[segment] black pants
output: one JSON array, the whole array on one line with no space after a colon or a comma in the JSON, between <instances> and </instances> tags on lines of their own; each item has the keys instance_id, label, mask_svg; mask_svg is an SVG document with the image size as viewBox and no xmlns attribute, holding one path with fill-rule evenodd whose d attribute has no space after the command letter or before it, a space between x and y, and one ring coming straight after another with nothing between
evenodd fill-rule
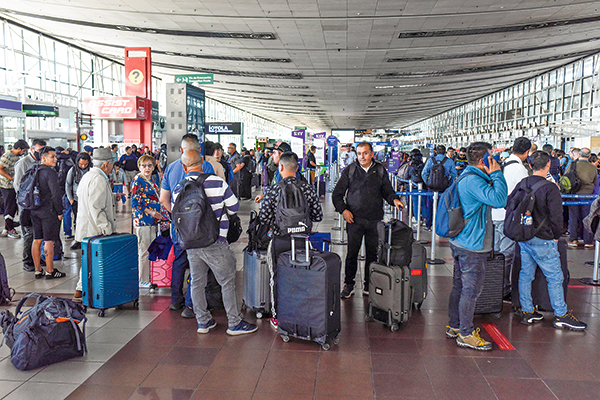
<instances>
[{"instance_id":1,"label":"black pants","mask_svg":"<svg viewBox=\"0 0 600 400\"><path fill-rule=\"evenodd\" d=\"M16 225L14 221L17 211L17 205L16 194L15 190L11 188L7 189L3 188L0 188L0 192L2 193L3 205L3 212L5 223L5 229L9 231L15 228Z\"/></svg>"},{"instance_id":2,"label":"black pants","mask_svg":"<svg viewBox=\"0 0 600 400\"><path fill-rule=\"evenodd\" d=\"M23 264L27 266L33 266L34 264L32 255L33 233L33 226L31 220L30 210L22 209L20 213L20 221L22 229L24 243L23 246Z\"/></svg>"},{"instance_id":3,"label":"black pants","mask_svg":"<svg viewBox=\"0 0 600 400\"><path fill-rule=\"evenodd\" d=\"M77 217L78 205L78 201L74 201L71 206L72 207L73 223L73 232L77 231L76 230Z\"/></svg>"},{"instance_id":4,"label":"black pants","mask_svg":"<svg viewBox=\"0 0 600 400\"><path fill-rule=\"evenodd\" d=\"M272 240L271 247L271 252L273 263L273 277L274 283L273 288L273 308L277 310L278 287L277 282L278 270L277 265L277 261L280 254L287 251L291 251L291 235L284 235L282 236L274 236Z\"/></svg>"},{"instance_id":5,"label":"black pants","mask_svg":"<svg viewBox=\"0 0 600 400\"><path fill-rule=\"evenodd\" d=\"M367 220L354 217L354 223L347 223L348 242L347 249L348 249L345 264L345 276L344 283L353 287L355 284L355 278L358 267L358 257L361 247L363 236L365 241L366 254L365 271L364 276L365 288L368 288L369 278L369 265L377 259L378 234L377 227L378 220Z\"/></svg>"}]
</instances>

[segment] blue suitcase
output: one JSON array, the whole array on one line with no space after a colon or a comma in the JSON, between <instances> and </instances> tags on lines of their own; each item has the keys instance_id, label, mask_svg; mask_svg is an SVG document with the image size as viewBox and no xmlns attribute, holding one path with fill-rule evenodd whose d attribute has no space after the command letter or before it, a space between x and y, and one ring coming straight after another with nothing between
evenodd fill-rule
<instances>
[{"instance_id":1,"label":"blue suitcase","mask_svg":"<svg viewBox=\"0 0 600 400\"><path fill-rule=\"evenodd\" d=\"M331 233L315 232L309 236L310 243L313 249L320 251L330 251L331 243Z\"/></svg>"},{"instance_id":2,"label":"blue suitcase","mask_svg":"<svg viewBox=\"0 0 600 400\"><path fill-rule=\"evenodd\" d=\"M85 238L82 242L82 278L83 306L99 309L98 316L103 317L106 309L118 306L133 301L134 306L138 306L139 292L138 263L137 236L129 234L118 234L116 235Z\"/></svg>"}]
</instances>

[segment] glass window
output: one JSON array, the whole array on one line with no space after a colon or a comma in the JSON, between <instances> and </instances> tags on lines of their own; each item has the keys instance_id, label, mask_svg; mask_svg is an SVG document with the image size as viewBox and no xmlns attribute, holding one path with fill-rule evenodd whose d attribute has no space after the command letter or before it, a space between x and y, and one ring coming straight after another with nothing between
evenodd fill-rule
<instances>
[{"instance_id":1,"label":"glass window","mask_svg":"<svg viewBox=\"0 0 600 400\"><path fill-rule=\"evenodd\" d=\"M564 78L565 82L569 82L573 80L574 78L573 65L569 65L565 67L565 74Z\"/></svg>"},{"instance_id":2,"label":"glass window","mask_svg":"<svg viewBox=\"0 0 600 400\"><path fill-rule=\"evenodd\" d=\"M549 84L551 85L555 85L557 82L557 72L555 71L551 71L549 74Z\"/></svg>"},{"instance_id":3,"label":"glass window","mask_svg":"<svg viewBox=\"0 0 600 400\"><path fill-rule=\"evenodd\" d=\"M586 93L591 91L592 85L592 77L588 77L583 79L583 93Z\"/></svg>"},{"instance_id":4,"label":"glass window","mask_svg":"<svg viewBox=\"0 0 600 400\"><path fill-rule=\"evenodd\" d=\"M581 108L581 96L579 95L574 95L572 99L572 107L573 109L577 109Z\"/></svg>"},{"instance_id":5,"label":"glass window","mask_svg":"<svg viewBox=\"0 0 600 400\"><path fill-rule=\"evenodd\" d=\"M585 59L583 65L584 65L583 70L583 75L585 76L589 76L593 74L593 57L588 57L590 58Z\"/></svg>"},{"instance_id":6,"label":"glass window","mask_svg":"<svg viewBox=\"0 0 600 400\"><path fill-rule=\"evenodd\" d=\"M577 79L582 77L582 61L578 61L573 65L574 71L574 79Z\"/></svg>"},{"instance_id":7,"label":"glass window","mask_svg":"<svg viewBox=\"0 0 600 400\"><path fill-rule=\"evenodd\" d=\"M582 107L590 107L591 105L591 93L587 92L589 93L584 93L582 97Z\"/></svg>"},{"instance_id":8,"label":"glass window","mask_svg":"<svg viewBox=\"0 0 600 400\"><path fill-rule=\"evenodd\" d=\"M567 97L572 95L573 93L573 83L566 83L564 86L564 97Z\"/></svg>"},{"instance_id":9,"label":"glass window","mask_svg":"<svg viewBox=\"0 0 600 400\"><path fill-rule=\"evenodd\" d=\"M564 67L563 69L562 67L557 70L557 84L561 84L565 82L565 74Z\"/></svg>"},{"instance_id":10,"label":"glass window","mask_svg":"<svg viewBox=\"0 0 600 400\"><path fill-rule=\"evenodd\" d=\"M580 94L581 92L582 85L582 81L580 80L575 80L573 84L573 94Z\"/></svg>"},{"instance_id":11,"label":"glass window","mask_svg":"<svg viewBox=\"0 0 600 400\"><path fill-rule=\"evenodd\" d=\"M555 111L558 112L562 112L562 100L561 98L557 98L556 101L556 107Z\"/></svg>"}]
</instances>

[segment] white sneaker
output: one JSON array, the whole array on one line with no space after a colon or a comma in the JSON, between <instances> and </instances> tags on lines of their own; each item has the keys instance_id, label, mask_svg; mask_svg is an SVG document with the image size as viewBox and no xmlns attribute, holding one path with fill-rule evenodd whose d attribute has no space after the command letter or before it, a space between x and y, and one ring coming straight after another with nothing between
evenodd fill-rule
<instances>
[{"instance_id":1,"label":"white sneaker","mask_svg":"<svg viewBox=\"0 0 600 400\"><path fill-rule=\"evenodd\" d=\"M148 289L150 289L150 284L151 286L150 282L139 282L139 288Z\"/></svg>"},{"instance_id":2,"label":"white sneaker","mask_svg":"<svg viewBox=\"0 0 600 400\"><path fill-rule=\"evenodd\" d=\"M8 231L9 230L5 229L0 233L0 236L6 237L8 235Z\"/></svg>"},{"instance_id":3,"label":"white sneaker","mask_svg":"<svg viewBox=\"0 0 600 400\"><path fill-rule=\"evenodd\" d=\"M15 229L13 229L9 231L7 235L8 238L18 239L22 237L21 236Z\"/></svg>"}]
</instances>

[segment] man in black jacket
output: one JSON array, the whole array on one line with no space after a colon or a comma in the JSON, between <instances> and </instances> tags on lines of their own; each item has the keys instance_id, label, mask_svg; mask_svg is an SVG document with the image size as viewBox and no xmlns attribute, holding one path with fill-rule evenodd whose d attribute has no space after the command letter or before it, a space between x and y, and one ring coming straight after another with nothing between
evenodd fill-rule
<instances>
[{"instance_id":1,"label":"man in black jacket","mask_svg":"<svg viewBox=\"0 0 600 400\"><path fill-rule=\"evenodd\" d=\"M547 182L536 190L534 195L535 201L531 216L535 234L532 239L519 243L521 254L521 268L519 278L519 294L522 310L522 316L521 323L528 325L543 320L543 315L536 311L533 304L531 292L532 285L537 265L541 269L547 281L550 301L554 311L553 327L560 329L584 330L588 326L576 318L567 308L564 295L563 282L563 276L557 241L561 237L563 225L562 212L562 200L558 187L551 182ZM521 188L531 187L537 183L545 180L551 166L550 156L546 152L537 151L531 155L531 164L533 171L533 176L523 179L515 188L507 200L508 205Z\"/></svg>"},{"instance_id":2,"label":"man in black jacket","mask_svg":"<svg viewBox=\"0 0 600 400\"><path fill-rule=\"evenodd\" d=\"M31 210L31 218L33 225L33 232L34 238L32 250L33 259L36 271L35 276L36 279L44 277L48 279L64 278L66 274L53 267L54 249L54 242L60 240L60 225L62 218L63 211L62 198L62 192L59 188L58 181L58 176L55 167L57 160L55 149L49 146L45 146L40 152L41 156L41 166L37 173L39 185L40 207ZM46 272L45 275L41 267L41 247L42 241L45 241L44 251L46 262Z\"/></svg>"},{"instance_id":3,"label":"man in black jacket","mask_svg":"<svg viewBox=\"0 0 600 400\"><path fill-rule=\"evenodd\" d=\"M358 267L358 257L363 236L365 240L366 256L363 293L368 295L368 288L369 276L368 267L370 263L376 261L377 246L378 242L377 223L382 220L384 215L383 206L384 200L400 209L404 206L395 193L389 180L387 172L381 164L373 160L374 153L371 144L367 142L361 142L357 147L357 160L344 169L334 190L332 196L333 203L337 212L341 213L347 223L348 243L348 250L345 265L345 283L340 297L347 299L351 297L354 289L356 272Z\"/></svg>"}]
</instances>

